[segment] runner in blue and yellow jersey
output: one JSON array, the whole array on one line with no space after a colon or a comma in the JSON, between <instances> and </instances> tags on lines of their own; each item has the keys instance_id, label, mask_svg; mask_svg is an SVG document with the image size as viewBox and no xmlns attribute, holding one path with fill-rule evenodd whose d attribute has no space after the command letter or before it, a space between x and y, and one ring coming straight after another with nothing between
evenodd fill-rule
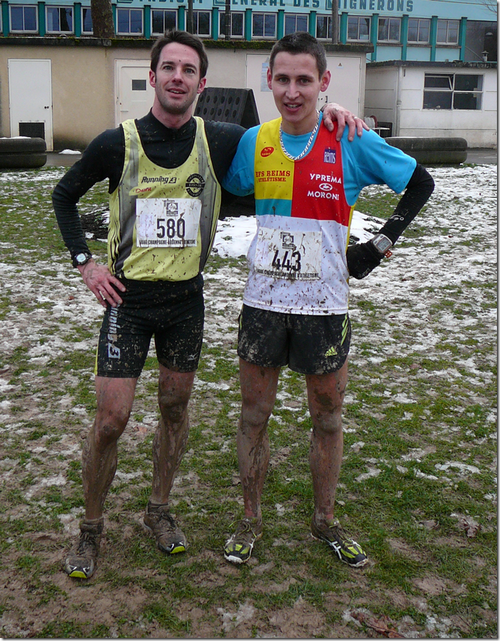
<instances>
[{"instance_id":1,"label":"runner in blue and yellow jersey","mask_svg":"<svg viewBox=\"0 0 500 641\"><path fill-rule=\"evenodd\" d=\"M144 518L144 527L153 534L160 550L170 555L186 550L186 538L168 507L171 488L185 449L189 425L187 409L202 344L204 312L202 272L213 243L221 199L221 183L245 130L238 125L200 120L192 116L195 98L205 88L208 59L200 38L184 32L174 31L156 41L151 52L150 84L155 90L153 107L147 116L100 134L58 184L53 194L53 204L62 236L83 279L105 309L98 347L96 374L97 415L83 447L82 468L86 515L80 525L81 534L74 550L64 559L64 569L73 578L89 578L94 572L104 525L103 506L117 467L117 443L128 422L137 383L153 336L159 365L159 399L160 418L153 445L153 488ZM96 182L109 179L110 211L107 266L93 260L80 225L77 202ZM362 126L345 109L330 107L331 112L342 124L347 117L351 138Z\"/></svg>"},{"instance_id":2,"label":"runner in blue and yellow jersey","mask_svg":"<svg viewBox=\"0 0 500 641\"><path fill-rule=\"evenodd\" d=\"M255 192L257 231L248 252L249 276L245 287L238 342L242 403L237 442L245 515L226 544L224 554L228 561L241 564L249 559L255 542L262 534L261 497L269 459L267 424L275 402L280 367L286 366L306 376L309 407L313 426L309 459L314 493L313 535L327 543L344 563L361 568L368 560L362 548L344 532L334 517L335 494L341 467L343 444L341 411L347 379L347 360L350 342L350 325L348 313L349 276L361 279L377 266L430 196L435 185L429 173L412 158L388 144L372 131L348 143L345 134L340 138L325 127L316 108L319 93L327 89L330 79L324 48L309 33L295 33L284 37L272 48L267 79L281 117L245 132L223 186L238 196ZM348 247L352 210L362 188L371 184L386 184L397 193L406 190L392 216L371 241Z\"/></svg>"}]
</instances>

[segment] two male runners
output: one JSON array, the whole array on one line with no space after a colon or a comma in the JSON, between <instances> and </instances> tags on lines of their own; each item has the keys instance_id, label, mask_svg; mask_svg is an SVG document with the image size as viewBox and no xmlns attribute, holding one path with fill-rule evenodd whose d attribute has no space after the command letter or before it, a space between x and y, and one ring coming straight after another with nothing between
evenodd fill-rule
<instances>
[{"instance_id":1,"label":"two male runners","mask_svg":"<svg viewBox=\"0 0 500 641\"><path fill-rule=\"evenodd\" d=\"M189 427L188 406L201 349L204 313L202 272L213 243L221 201L221 184L245 130L238 125L204 121L192 115L195 98L205 88L208 59L201 39L185 32L174 31L157 40L152 48L149 80L156 93L151 111L144 118L124 122L119 128L105 131L90 143L80 160L64 176L53 191L53 204L63 239L84 282L105 309L99 340L95 383L97 403L96 417L83 446L82 464L85 510L77 545L64 560L64 569L70 577L89 579L95 571L104 521L104 503L117 468L117 443L128 422L138 379L154 336L159 369L158 398L160 417L154 438L152 491L142 523L154 535L159 549L168 555L185 551L186 538L167 505L173 482L185 449ZM97 181L109 180L110 208L107 266L94 262L83 233L76 203ZM347 118L351 137L362 132L361 121L338 106L329 110L342 126Z\"/></svg>"}]
</instances>

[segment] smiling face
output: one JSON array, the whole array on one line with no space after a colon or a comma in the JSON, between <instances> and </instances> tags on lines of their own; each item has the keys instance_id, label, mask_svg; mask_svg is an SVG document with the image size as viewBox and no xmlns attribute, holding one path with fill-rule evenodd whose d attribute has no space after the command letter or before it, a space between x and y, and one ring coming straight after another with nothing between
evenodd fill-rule
<instances>
[{"instance_id":1,"label":"smiling face","mask_svg":"<svg viewBox=\"0 0 500 641\"><path fill-rule=\"evenodd\" d=\"M313 129L317 121L316 107L319 94L327 89L330 81L330 73L327 69L320 78L315 57L307 53L292 54L281 50L275 57L272 70L268 68L267 77L268 85L272 92L277 107L282 117L282 128L286 133L297 135L309 132Z\"/></svg>"},{"instance_id":2,"label":"smiling face","mask_svg":"<svg viewBox=\"0 0 500 641\"><path fill-rule=\"evenodd\" d=\"M150 69L149 76L150 85L155 89L155 97L152 110L153 115L167 126L178 128L190 119L196 96L202 92L206 83L206 78L200 78L200 61L198 53L191 47L177 42L172 42L162 48L155 73Z\"/></svg>"}]
</instances>

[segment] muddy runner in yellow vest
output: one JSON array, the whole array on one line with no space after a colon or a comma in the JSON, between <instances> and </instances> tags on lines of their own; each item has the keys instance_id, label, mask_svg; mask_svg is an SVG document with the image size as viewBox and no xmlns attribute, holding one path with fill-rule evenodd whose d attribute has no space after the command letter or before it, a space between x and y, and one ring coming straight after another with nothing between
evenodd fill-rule
<instances>
[{"instance_id":1,"label":"muddy runner in yellow vest","mask_svg":"<svg viewBox=\"0 0 500 641\"><path fill-rule=\"evenodd\" d=\"M108 265L112 273L129 279L145 281L182 281L191 279L202 271L213 244L221 202L221 188L216 178L211 160L203 122L201 118L195 118L197 127L195 141L190 155L185 163L177 168L167 169L155 164L145 155L134 120L129 120L122 123L125 139L125 158L124 167L118 187L110 196L110 215L108 239Z\"/></svg>"}]
</instances>

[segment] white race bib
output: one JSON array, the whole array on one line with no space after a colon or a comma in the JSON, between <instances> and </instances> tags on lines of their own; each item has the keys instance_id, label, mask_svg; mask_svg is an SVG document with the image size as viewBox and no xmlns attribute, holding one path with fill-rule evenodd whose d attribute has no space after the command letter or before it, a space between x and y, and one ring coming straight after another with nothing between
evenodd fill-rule
<instances>
[{"instance_id":1,"label":"white race bib","mask_svg":"<svg viewBox=\"0 0 500 641\"><path fill-rule=\"evenodd\" d=\"M201 211L201 201L197 199L180 199L138 198L136 202L136 234L138 247L180 247L195 246L197 242Z\"/></svg>"},{"instance_id":2,"label":"white race bib","mask_svg":"<svg viewBox=\"0 0 500 641\"><path fill-rule=\"evenodd\" d=\"M286 231L261 227L258 234L255 258L255 272L276 278L295 280L318 280L321 276L322 240L322 231L305 232L295 231Z\"/></svg>"}]
</instances>

